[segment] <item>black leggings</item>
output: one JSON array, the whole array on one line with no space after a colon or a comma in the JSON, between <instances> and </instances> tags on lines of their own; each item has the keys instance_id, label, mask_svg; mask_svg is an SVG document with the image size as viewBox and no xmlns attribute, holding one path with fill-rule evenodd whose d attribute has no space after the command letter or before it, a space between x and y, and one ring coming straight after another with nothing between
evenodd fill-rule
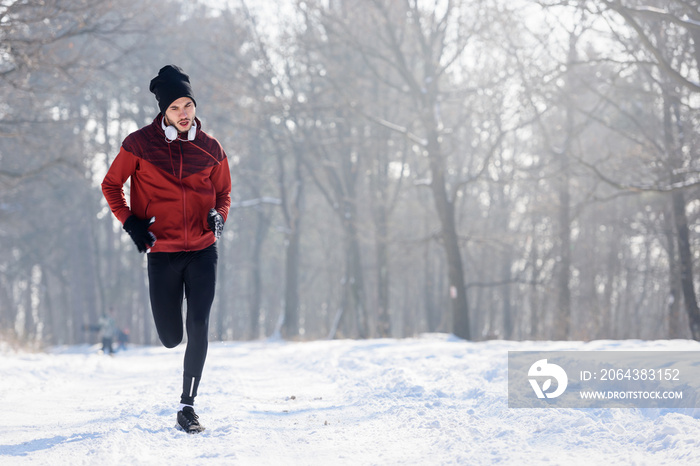
<instances>
[{"instance_id":1,"label":"black leggings","mask_svg":"<svg viewBox=\"0 0 700 466\"><path fill-rule=\"evenodd\" d=\"M151 306L156 328L160 339L164 346L171 348L177 346L183 340L183 324L182 311L183 295L187 300L187 309L185 325L187 333L187 343L184 359L183 395L181 401L186 404L193 404L207 354L208 344L208 328L209 316L215 292L216 278L216 269L218 257L216 243L209 247L199 251L168 253L148 253L148 271Z\"/></svg>"}]
</instances>

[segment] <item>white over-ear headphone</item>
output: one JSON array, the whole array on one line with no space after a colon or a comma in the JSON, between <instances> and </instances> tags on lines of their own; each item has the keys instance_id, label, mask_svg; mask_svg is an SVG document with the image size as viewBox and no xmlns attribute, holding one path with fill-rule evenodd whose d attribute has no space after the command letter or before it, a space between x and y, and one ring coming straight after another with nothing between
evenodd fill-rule
<instances>
[{"instance_id":1,"label":"white over-ear headphone","mask_svg":"<svg viewBox=\"0 0 700 466\"><path fill-rule=\"evenodd\" d=\"M166 142L170 143L178 138L178 133L177 129L173 126L165 126L165 116L161 121L161 126L165 133ZM197 126L196 121L193 121L191 128L188 130L187 139L189 141L195 140Z\"/></svg>"}]
</instances>

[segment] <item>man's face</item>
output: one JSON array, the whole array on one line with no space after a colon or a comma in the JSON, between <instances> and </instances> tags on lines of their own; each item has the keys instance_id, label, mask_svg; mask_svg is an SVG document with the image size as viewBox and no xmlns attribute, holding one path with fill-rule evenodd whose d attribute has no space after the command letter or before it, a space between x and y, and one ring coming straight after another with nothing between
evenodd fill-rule
<instances>
[{"instance_id":1,"label":"man's face","mask_svg":"<svg viewBox=\"0 0 700 466\"><path fill-rule=\"evenodd\" d=\"M165 113L165 124L173 126L180 132L187 132L191 127L195 118L195 105L191 98L187 97L181 97L170 104Z\"/></svg>"}]
</instances>

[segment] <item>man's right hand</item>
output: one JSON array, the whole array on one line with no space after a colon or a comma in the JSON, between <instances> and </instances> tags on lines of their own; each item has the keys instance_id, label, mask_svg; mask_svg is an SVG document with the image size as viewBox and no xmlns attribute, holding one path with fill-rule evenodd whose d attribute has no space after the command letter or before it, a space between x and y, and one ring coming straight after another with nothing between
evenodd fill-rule
<instances>
[{"instance_id":1,"label":"man's right hand","mask_svg":"<svg viewBox=\"0 0 700 466\"><path fill-rule=\"evenodd\" d=\"M150 219L141 219L132 214L124 223L124 229L131 237L139 252L144 253L155 244L156 238L154 234L147 229L155 222L155 217L151 217Z\"/></svg>"}]
</instances>

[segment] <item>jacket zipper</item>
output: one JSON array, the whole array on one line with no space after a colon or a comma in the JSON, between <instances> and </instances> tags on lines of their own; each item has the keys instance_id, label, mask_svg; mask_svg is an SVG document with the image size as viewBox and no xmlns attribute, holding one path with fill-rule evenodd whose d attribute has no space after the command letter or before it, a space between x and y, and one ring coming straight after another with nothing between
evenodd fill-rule
<instances>
[{"instance_id":1,"label":"jacket zipper","mask_svg":"<svg viewBox=\"0 0 700 466\"><path fill-rule=\"evenodd\" d=\"M186 192L183 184L182 177L184 161L184 154L183 149L182 142L179 142L180 154L179 180L181 191L182 196L183 216L183 225L184 233L185 251L189 250L188 232L187 215L187 211Z\"/></svg>"}]
</instances>

